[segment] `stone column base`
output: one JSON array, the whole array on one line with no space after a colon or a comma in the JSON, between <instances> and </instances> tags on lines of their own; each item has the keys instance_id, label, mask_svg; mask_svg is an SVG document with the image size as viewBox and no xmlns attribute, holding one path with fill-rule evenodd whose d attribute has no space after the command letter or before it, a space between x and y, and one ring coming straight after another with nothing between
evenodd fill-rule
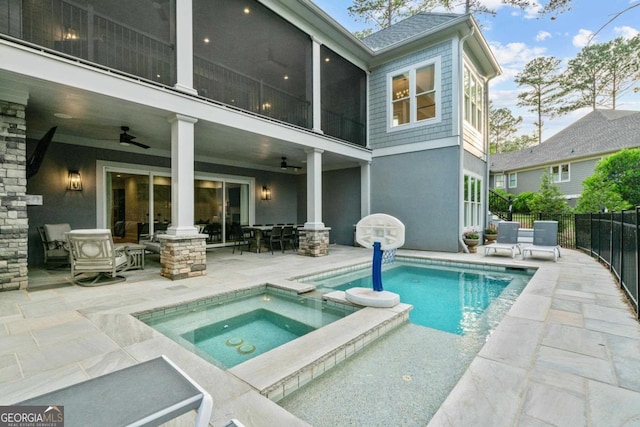
<instances>
[{"instance_id":1,"label":"stone column base","mask_svg":"<svg viewBox=\"0 0 640 427\"><path fill-rule=\"evenodd\" d=\"M161 275L172 280L177 280L206 275L206 235L198 234L185 236L159 235L161 247L160 252Z\"/></svg>"},{"instance_id":2,"label":"stone column base","mask_svg":"<svg viewBox=\"0 0 640 427\"><path fill-rule=\"evenodd\" d=\"M314 229L307 229L303 228L298 230L300 234L299 239L299 247L298 254L300 255L314 257L326 256L329 252L330 232L330 228Z\"/></svg>"}]
</instances>

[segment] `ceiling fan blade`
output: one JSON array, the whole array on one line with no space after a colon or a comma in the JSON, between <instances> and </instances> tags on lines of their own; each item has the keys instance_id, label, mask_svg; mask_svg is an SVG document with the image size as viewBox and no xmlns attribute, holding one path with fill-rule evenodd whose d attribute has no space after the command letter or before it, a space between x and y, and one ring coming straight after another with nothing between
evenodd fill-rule
<instances>
[{"instance_id":1,"label":"ceiling fan blade","mask_svg":"<svg viewBox=\"0 0 640 427\"><path fill-rule=\"evenodd\" d=\"M148 149L151 147L147 145L142 143L131 140L129 140L128 143L131 144L135 145L144 149Z\"/></svg>"}]
</instances>

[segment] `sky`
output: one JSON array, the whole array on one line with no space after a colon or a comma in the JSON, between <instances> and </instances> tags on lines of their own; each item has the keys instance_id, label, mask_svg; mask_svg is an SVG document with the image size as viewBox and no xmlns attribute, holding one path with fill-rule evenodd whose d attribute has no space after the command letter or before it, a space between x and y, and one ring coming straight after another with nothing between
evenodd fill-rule
<instances>
[{"instance_id":1,"label":"sky","mask_svg":"<svg viewBox=\"0 0 640 427\"><path fill-rule=\"evenodd\" d=\"M519 73L529 61L539 56L553 56L563 61L562 68L566 65L566 61L575 57L592 37L591 43L602 43L620 37L633 37L640 32L640 0L572 0L571 9L555 16L553 20L550 16L538 17L535 7L525 10L503 5L500 0L480 0L486 5L497 12L495 16L484 14L475 16L487 41L503 71L502 75L491 81L489 92L494 108L506 107L511 110L514 116L522 116L523 120L520 134L532 135L537 116L525 108L517 107L517 94L526 88L518 88L513 81L515 75ZM356 31L371 27L371 24L358 22L347 14L347 8L352 4L352 0L311 0L349 31ZM592 109L582 109L551 120L545 119L542 132L543 141L587 114ZM616 108L622 110L640 110L640 92L628 94L618 99Z\"/></svg>"}]
</instances>

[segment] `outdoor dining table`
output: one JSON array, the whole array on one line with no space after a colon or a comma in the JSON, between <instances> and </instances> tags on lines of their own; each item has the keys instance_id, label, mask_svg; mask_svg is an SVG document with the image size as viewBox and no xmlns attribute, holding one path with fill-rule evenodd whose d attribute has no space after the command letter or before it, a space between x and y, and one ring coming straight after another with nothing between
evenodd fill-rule
<instances>
[{"instance_id":1,"label":"outdoor dining table","mask_svg":"<svg viewBox=\"0 0 640 427\"><path fill-rule=\"evenodd\" d=\"M255 233L256 244L257 250L256 248L257 253L260 253L263 246L266 249L268 245L268 238L266 234L272 230L274 226L284 227L286 225L280 224L273 224L271 225L256 225L245 227L246 229L253 230ZM301 224L299 225L293 225L294 229L297 229L304 226Z\"/></svg>"}]
</instances>

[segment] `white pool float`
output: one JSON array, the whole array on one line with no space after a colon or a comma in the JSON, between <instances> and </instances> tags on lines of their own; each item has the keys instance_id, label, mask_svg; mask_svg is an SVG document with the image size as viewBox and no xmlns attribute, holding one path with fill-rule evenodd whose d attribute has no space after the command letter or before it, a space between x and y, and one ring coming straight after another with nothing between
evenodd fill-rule
<instances>
[{"instance_id":1,"label":"white pool float","mask_svg":"<svg viewBox=\"0 0 640 427\"><path fill-rule=\"evenodd\" d=\"M345 298L351 303L363 306L381 308L390 308L399 304L400 299L398 294L387 291L375 291L370 288L356 287L345 290Z\"/></svg>"}]
</instances>

